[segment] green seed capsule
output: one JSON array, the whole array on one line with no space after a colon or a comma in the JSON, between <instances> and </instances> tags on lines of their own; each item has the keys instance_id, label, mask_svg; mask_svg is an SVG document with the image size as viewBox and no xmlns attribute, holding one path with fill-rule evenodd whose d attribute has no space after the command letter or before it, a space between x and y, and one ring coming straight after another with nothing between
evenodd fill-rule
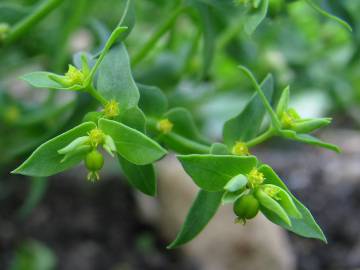
<instances>
[{"instance_id":1,"label":"green seed capsule","mask_svg":"<svg viewBox=\"0 0 360 270\"><path fill-rule=\"evenodd\" d=\"M85 165L87 169L91 172L97 172L102 169L102 168L104 164L104 159L101 153L100 154L97 150L93 150L85 156Z\"/></svg>"},{"instance_id":2,"label":"green seed capsule","mask_svg":"<svg viewBox=\"0 0 360 270\"><path fill-rule=\"evenodd\" d=\"M259 211L259 204L257 200L253 195L249 194L241 197L237 200L235 202L233 206L233 210L237 217L242 220L251 219L255 217Z\"/></svg>"}]
</instances>

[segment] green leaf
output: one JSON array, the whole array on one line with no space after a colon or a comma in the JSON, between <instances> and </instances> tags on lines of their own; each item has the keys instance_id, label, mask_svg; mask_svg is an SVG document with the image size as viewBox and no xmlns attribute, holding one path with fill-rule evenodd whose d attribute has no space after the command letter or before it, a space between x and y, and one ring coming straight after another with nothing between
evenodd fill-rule
<instances>
[{"instance_id":1,"label":"green leaf","mask_svg":"<svg viewBox=\"0 0 360 270\"><path fill-rule=\"evenodd\" d=\"M288 108L290 96L290 88L288 85L282 92L279 100L276 107L276 113L280 118L282 114L282 113L286 111Z\"/></svg>"},{"instance_id":2,"label":"green leaf","mask_svg":"<svg viewBox=\"0 0 360 270\"><path fill-rule=\"evenodd\" d=\"M207 191L219 191L223 189L227 182L231 180L235 176L241 174L246 174L257 165L257 159L253 156L209 155L180 155L178 158L185 170L193 179L196 184L201 188Z\"/></svg>"},{"instance_id":3,"label":"green leaf","mask_svg":"<svg viewBox=\"0 0 360 270\"><path fill-rule=\"evenodd\" d=\"M152 163L164 156L166 154L166 150L142 133L121 123L111 120L103 119L99 119L99 128L103 130L106 134L112 137L116 146L117 152L124 158L133 163L137 165L144 165Z\"/></svg>"},{"instance_id":4,"label":"green leaf","mask_svg":"<svg viewBox=\"0 0 360 270\"><path fill-rule=\"evenodd\" d=\"M224 141L230 148L238 141L242 141L244 142L253 139L258 133L264 118L266 111L262 102L260 98L257 93L255 93L241 112L241 113L226 122L223 128L223 135ZM266 77L261 84L261 88L262 88L267 99L271 102L273 91L274 85L273 78L269 73Z\"/></svg>"},{"instance_id":5,"label":"green leaf","mask_svg":"<svg viewBox=\"0 0 360 270\"><path fill-rule=\"evenodd\" d=\"M27 82L34 87L39 88L53 89L66 90L77 90L82 88L81 86L77 85L75 85L71 87L65 87L61 84L50 78L51 76L56 77L64 77L53 73L48 72L38 71L39 72L34 72L27 74L23 75L21 78Z\"/></svg>"},{"instance_id":6,"label":"green leaf","mask_svg":"<svg viewBox=\"0 0 360 270\"><path fill-rule=\"evenodd\" d=\"M286 212L278 202L271 197L261 189L258 189L255 194L255 195L259 202L261 206L262 213L264 208L270 211L271 212L283 221L287 226L291 227L291 221L287 213Z\"/></svg>"},{"instance_id":7,"label":"green leaf","mask_svg":"<svg viewBox=\"0 0 360 270\"><path fill-rule=\"evenodd\" d=\"M30 13L31 9L22 5L15 3L7 2L9 3L1 3L0 6L0 14L1 22L5 22L11 25L16 23L18 21L25 16Z\"/></svg>"},{"instance_id":8,"label":"green leaf","mask_svg":"<svg viewBox=\"0 0 360 270\"><path fill-rule=\"evenodd\" d=\"M97 89L100 94L108 100L116 100L119 104L121 113L122 112L137 106L139 99L139 92L131 73L129 58L124 44L120 44L112 49L109 53L107 53L103 61L100 65L98 72Z\"/></svg>"},{"instance_id":9,"label":"green leaf","mask_svg":"<svg viewBox=\"0 0 360 270\"><path fill-rule=\"evenodd\" d=\"M196 237L206 226L217 211L220 205L223 192L209 192L202 190L200 190L191 208L181 229L176 238L168 247L170 249L178 247L190 241Z\"/></svg>"},{"instance_id":10,"label":"green leaf","mask_svg":"<svg viewBox=\"0 0 360 270\"><path fill-rule=\"evenodd\" d=\"M146 115L151 116L158 116L158 117L165 113L168 107L168 102L166 97L161 90L157 87L138 84L140 95L139 106Z\"/></svg>"},{"instance_id":11,"label":"green leaf","mask_svg":"<svg viewBox=\"0 0 360 270\"><path fill-rule=\"evenodd\" d=\"M145 123L146 119L144 114L141 110L141 109L137 107L133 107L133 108L127 110L121 114L120 115L116 120L118 120L122 123L143 133L145 132Z\"/></svg>"},{"instance_id":12,"label":"green leaf","mask_svg":"<svg viewBox=\"0 0 360 270\"><path fill-rule=\"evenodd\" d=\"M123 158L120 156L118 156L119 161L124 174L127 178L128 182L133 186L142 192L150 196L156 196L157 189L156 178L155 172L153 164L143 165L136 165Z\"/></svg>"},{"instance_id":13,"label":"green leaf","mask_svg":"<svg viewBox=\"0 0 360 270\"><path fill-rule=\"evenodd\" d=\"M282 130L280 134L284 137L289 139L304 143L321 147L326 148L328 149L336 152L340 154L341 150L338 146L324 142L321 140L315 137L308 134L299 134L294 131L288 130Z\"/></svg>"},{"instance_id":14,"label":"green leaf","mask_svg":"<svg viewBox=\"0 0 360 270\"><path fill-rule=\"evenodd\" d=\"M203 137L198 130L196 125L191 114L188 110L184 108L178 107L179 108L174 108L168 111L163 117L169 119L173 124L172 133L175 133L189 139L200 142L207 142Z\"/></svg>"},{"instance_id":15,"label":"green leaf","mask_svg":"<svg viewBox=\"0 0 360 270\"><path fill-rule=\"evenodd\" d=\"M254 10L253 10L251 14L247 15L247 18L245 22L245 26L244 27L247 34L249 35L253 34L253 33L260 24L266 17L269 4L269 0L262 0L261 5L262 6L260 6Z\"/></svg>"},{"instance_id":16,"label":"green leaf","mask_svg":"<svg viewBox=\"0 0 360 270\"><path fill-rule=\"evenodd\" d=\"M263 165L259 167L259 171L263 173L265 178L265 184L272 184L278 186L288 192L292 198L297 208L300 212L303 218L299 219L290 217L292 225L291 227L287 225L280 219L275 215L269 211L263 211L264 215L270 220L274 223L279 225L290 231L291 231L301 236L309 238L313 238L321 240L327 243L326 238L321 229L314 219L310 212L295 196L291 194L287 187L272 169L272 168L267 165Z\"/></svg>"},{"instance_id":17,"label":"green leaf","mask_svg":"<svg viewBox=\"0 0 360 270\"><path fill-rule=\"evenodd\" d=\"M70 158L63 162L60 161L65 157L62 155L58 154L58 150L65 147L77 138L82 136L86 136L88 132L97 126L92 122L88 122L80 125L48 141L43 144L36 149L29 158L16 169L11 173L13 173L31 176L45 177L53 175L71 168L81 162L84 157L83 154L74 156Z\"/></svg>"},{"instance_id":18,"label":"green leaf","mask_svg":"<svg viewBox=\"0 0 360 270\"><path fill-rule=\"evenodd\" d=\"M280 187L275 185L269 184L265 184L260 187L265 191L265 193L268 188L271 192L275 192L275 194L272 198L276 200L286 212L288 216L295 218L302 218L302 216L298 209L297 209L295 204L292 199L289 193ZM267 193L271 196L271 193Z\"/></svg>"}]
</instances>

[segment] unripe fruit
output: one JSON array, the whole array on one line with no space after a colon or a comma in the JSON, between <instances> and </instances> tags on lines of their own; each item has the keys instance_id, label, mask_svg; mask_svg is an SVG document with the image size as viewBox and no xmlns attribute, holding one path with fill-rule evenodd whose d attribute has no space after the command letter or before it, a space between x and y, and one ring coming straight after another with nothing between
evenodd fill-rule
<instances>
[{"instance_id":1,"label":"unripe fruit","mask_svg":"<svg viewBox=\"0 0 360 270\"><path fill-rule=\"evenodd\" d=\"M237 200L235 202L233 206L233 210L237 217L242 220L251 219L255 217L259 211L259 204L257 200L252 194L248 194L241 197Z\"/></svg>"},{"instance_id":2,"label":"unripe fruit","mask_svg":"<svg viewBox=\"0 0 360 270\"><path fill-rule=\"evenodd\" d=\"M91 172L96 172L102 169L102 168L104 164L104 159L101 153L100 154L97 150L93 150L85 156L85 165L87 169Z\"/></svg>"}]
</instances>

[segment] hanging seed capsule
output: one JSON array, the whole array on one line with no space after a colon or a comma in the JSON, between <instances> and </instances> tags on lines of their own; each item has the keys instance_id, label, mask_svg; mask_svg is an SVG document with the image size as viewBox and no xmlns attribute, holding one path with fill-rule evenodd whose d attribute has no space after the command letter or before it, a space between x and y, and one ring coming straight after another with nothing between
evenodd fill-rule
<instances>
[{"instance_id":1,"label":"hanging seed capsule","mask_svg":"<svg viewBox=\"0 0 360 270\"><path fill-rule=\"evenodd\" d=\"M242 196L234 202L233 209L234 212L240 221L241 220L246 221L247 219L251 219L255 217L259 211L259 203L255 197L251 194L247 194L247 195Z\"/></svg>"},{"instance_id":2,"label":"hanging seed capsule","mask_svg":"<svg viewBox=\"0 0 360 270\"><path fill-rule=\"evenodd\" d=\"M93 181L99 180L99 173L98 173L102 168L104 164L104 159L101 153L100 153L95 149L86 155L85 160L85 165L88 170L89 170L88 179L88 180Z\"/></svg>"}]
</instances>

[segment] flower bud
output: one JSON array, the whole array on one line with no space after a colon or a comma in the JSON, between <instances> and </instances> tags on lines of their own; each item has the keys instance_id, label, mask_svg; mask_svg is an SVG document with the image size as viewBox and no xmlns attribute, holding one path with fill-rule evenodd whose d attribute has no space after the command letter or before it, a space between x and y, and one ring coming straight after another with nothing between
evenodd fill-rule
<instances>
[{"instance_id":1,"label":"flower bud","mask_svg":"<svg viewBox=\"0 0 360 270\"><path fill-rule=\"evenodd\" d=\"M233 206L233 210L235 214L238 218L239 220L243 220L244 222L248 219L251 219L255 217L259 211L259 203L257 199L251 194L247 194L242 196L238 199L235 202Z\"/></svg>"}]
</instances>

